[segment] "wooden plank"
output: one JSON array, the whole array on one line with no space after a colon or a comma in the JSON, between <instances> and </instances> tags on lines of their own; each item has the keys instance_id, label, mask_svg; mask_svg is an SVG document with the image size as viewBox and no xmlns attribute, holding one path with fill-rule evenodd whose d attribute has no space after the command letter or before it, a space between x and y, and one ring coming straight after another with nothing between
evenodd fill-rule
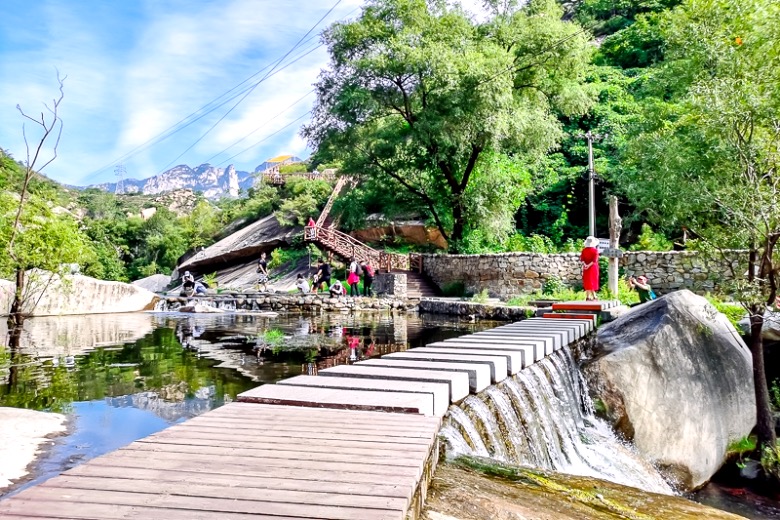
<instances>
[{"instance_id":1,"label":"wooden plank","mask_svg":"<svg viewBox=\"0 0 780 520\"><path fill-rule=\"evenodd\" d=\"M375 423L412 424L437 424L439 419L414 416L407 414L395 414L384 412L379 412L323 409L309 410L286 406L265 404L261 405L235 402L215 409L190 420L195 420L202 417L266 417L281 420L297 418L316 418L318 423L329 421ZM331 368L351 368L356 365L350 365ZM324 369L321 373L327 371L332 369Z\"/></svg>"},{"instance_id":2,"label":"wooden plank","mask_svg":"<svg viewBox=\"0 0 780 520\"><path fill-rule=\"evenodd\" d=\"M338 440L319 440L315 442L309 439L289 438L260 438L254 437L241 440L236 440L234 435L222 432L222 435L197 432L187 432L179 435L157 436L153 438L146 438L135 441L140 443L179 444L197 446L217 446L233 448L243 448L261 451L270 449L284 451L326 452L331 453L336 452L356 455L369 454L379 451L392 454L404 454L410 457L416 457L423 453L430 451L430 447L425 445L398 444L379 442L365 442L360 439Z\"/></svg>"},{"instance_id":3,"label":"wooden plank","mask_svg":"<svg viewBox=\"0 0 780 520\"><path fill-rule=\"evenodd\" d=\"M435 431L436 424L422 426L406 425L379 425L372 423L317 423L316 421L278 422L271 420L256 420L252 418L217 418L203 416L175 426L178 430L207 425L240 428L246 427L262 429L263 428L272 428L277 431L308 432L340 432L346 435L364 433L375 431L381 432L389 437L427 437Z\"/></svg>"},{"instance_id":4,"label":"wooden plank","mask_svg":"<svg viewBox=\"0 0 780 520\"><path fill-rule=\"evenodd\" d=\"M257 388L239 394L238 401L268 404L280 404L312 408L318 408L374 411L378 410L387 412L433 415L433 395L403 392L387 392L368 390L356 390L336 388L317 388L297 386L273 385L263 385Z\"/></svg>"},{"instance_id":5,"label":"wooden plank","mask_svg":"<svg viewBox=\"0 0 780 520\"><path fill-rule=\"evenodd\" d=\"M596 314L581 314L569 313L557 312L555 313L544 313L543 316L546 319L573 319L571 320L587 319L595 324L597 316Z\"/></svg>"},{"instance_id":6,"label":"wooden plank","mask_svg":"<svg viewBox=\"0 0 780 520\"><path fill-rule=\"evenodd\" d=\"M325 471L361 473L394 476L419 477L421 473L421 468L414 468L384 464L362 464L358 461L348 462L335 462L275 459L264 459L250 460L245 457L239 457L224 455L213 455L207 458L190 458L207 467L217 464L243 466L253 468L258 466L297 469L308 469ZM104 460L111 460L115 465L134 460L145 460L148 465L152 459L156 464L162 461L181 461L183 457L177 453L171 453L155 452L153 456L147 452L121 449L101 457Z\"/></svg>"},{"instance_id":7,"label":"wooden plank","mask_svg":"<svg viewBox=\"0 0 780 520\"><path fill-rule=\"evenodd\" d=\"M404 445L429 447L434 436L427 437L421 436L410 437L385 435L378 432L374 434L367 432L355 434L341 431L319 432L315 431L301 432L297 435L295 431L259 430L254 427L238 427L232 426L228 429L216 425L204 425L187 428L187 433L194 432L206 433L217 432L230 432L236 435L250 436L255 435L283 439L296 438L305 438L314 442L321 440L337 440L357 442L391 442Z\"/></svg>"},{"instance_id":8,"label":"wooden plank","mask_svg":"<svg viewBox=\"0 0 780 520\"><path fill-rule=\"evenodd\" d=\"M174 495L114 492L110 491L73 489L48 487L41 485L21 492L24 498L44 502L62 500L86 503L136 506L141 505L165 508L220 513L241 513L250 514L257 511L270 515L274 514L302 518L318 518L340 520L367 520L402 519L403 512L380 509L358 508L315 505L278 503L259 500L239 500L197 497L186 497Z\"/></svg>"},{"instance_id":9,"label":"wooden plank","mask_svg":"<svg viewBox=\"0 0 780 520\"><path fill-rule=\"evenodd\" d=\"M168 509L138 505L97 504L62 500L49 500L41 501L17 495L8 500L0 501L0 515L3 519L16 518L28 519L33 518L95 520L147 520L154 519L179 520L300 520L300 517L270 515L260 512L247 514L223 512L206 512L186 510ZM325 520L321 516L313 516L311 520Z\"/></svg>"},{"instance_id":10,"label":"wooden plank","mask_svg":"<svg viewBox=\"0 0 780 520\"><path fill-rule=\"evenodd\" d=\"M239 479L245 476L275 478L313 482L326 481L349 484L353 483L388 484L388 478L385 474L366 472L359 468L351 471L341 471L337 473L315 467L305 469L257 464L253 466L249 465L233 465L219 460L211 461L207 464L199 460L155 460L154 465L157 470L184 471L195 473L199 475L229 475ZM150 462L148 456L144 458L139 457L114 459L102 456L88 462L91 466L148 469ZM413 480L408 480L392 485L407 486L411 490L414 485Z\"/></svg>"},{"instance_id":11,"label":"wooden plank","mask_svg":"<svg viewBox=\"0 0 780 520\"><path fill-rule=\"evenodd\" d=\"M159 494L218 499L272 502L373 509L404 510L407 506L407 500L399 497L354 495L334 490L325 493L320 489L298 490L290 490L247 488L240 482L234 482L233 485L216 487L205 485L200 481L178 482L138 479L92 477L87 476L64 475L50 479L39 487L46 488L109 491L155 495Z\"/></svg>"},{"instance_id":12,"label":"wooden plank","mask_svg":"<svg viewBox=\"0 0 780 520\"><path fill-rule=\"evenodd\" d=\"M240 486L247 489L266 489L308 491L315 490L325 493L341 493L354 495L396 497L411 500L411 488L392 484L334 482L325 480L310 480L244 475L209 474L168 469L120 467L84 464L66 471L62 476L102 477L112 479L134 479L167 482L195 482L199 484L220 487Z\"/></svg>"},{"instance_id":13,"label":"wooden plank","mask_svg":"<svg viewBox=\"0 0 780 520\"><path fill-rule=\"evenodd\" d=\"M340 451L336 452L322 452L302 450L280 450L275 447L253 449L211 446L162 443L146 441L136 441L121 449L142 452L165 453L176 453L194 455L201 457L220 456L237 456L261 458L263 460L276 459L333 462L342 462L356 458L349 456L353 454ZM373 452L360 454L359 461L368 464L385 464L393 466L420 467L421 463L420 457L408 456L403 456L397 453L374 450Z\"/></svg>"},{"instance_id":14,"label":"wooden plank","mask_svg":"<svg viewBox=\"0 0 780 520\"><path fill-rule=\"evenodd\" d=\"M364 411L363 413L378 414L382 417L361 417L352 415L355 411L349 410L313 409L287 406L288 409L303 412L310 410L311 414L299 413L290 413L268 412L255 413L247 412L223 415L207 413L188 420L186 424L202 421L212 421L216 419L220 421L239 421L248 420L286 426L307 424L326 425L356 425L377 427L385 427L389 429L411 429L425 427L438 427L440 419L436 417L397 413ZM320 411L343 412L343 416L319 415ZM251 403L236 403L249 407L255 406L260 407L268 405ZM412 418L418 420L406 420Z\"/></svg>"}]
</instances>

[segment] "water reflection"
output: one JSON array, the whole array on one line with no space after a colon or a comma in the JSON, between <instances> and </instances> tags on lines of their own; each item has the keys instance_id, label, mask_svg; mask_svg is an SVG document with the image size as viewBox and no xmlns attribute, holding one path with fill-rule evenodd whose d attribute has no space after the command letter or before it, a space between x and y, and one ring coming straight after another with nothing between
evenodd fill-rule
<instances>
[{"instance_id":1,"label":"water reflection","mask_svg":"<svg viewBox=\"0 0 780 520\"><path fill-rule=\"evenodd\" d=\"M27 320L16 346L0 346L0 405L69 413L73 432L61 442L44 464L43 472L49 474L114 449L172 424L212 409L235 398L237 394L256 386L303 373L315 375L322 368L349 363L494 326L490 323L471 324L450 320L391 313L354 315L339 314L293 315L272 318L249 314L196 315L139 313L131 314L34 318ZM8 337L7 330L0 328L0 337Z\"/></svg>"}]
</instances>

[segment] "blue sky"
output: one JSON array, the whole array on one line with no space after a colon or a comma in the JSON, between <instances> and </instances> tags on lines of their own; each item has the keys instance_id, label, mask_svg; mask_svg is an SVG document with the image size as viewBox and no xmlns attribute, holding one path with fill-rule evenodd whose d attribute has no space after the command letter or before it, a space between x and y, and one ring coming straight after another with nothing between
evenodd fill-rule
<instances>
[{"instance_id":1,"label":"blue sky","mask_svg":"<svg viewBox=\"0 0 780 520\"><path fill-rule=\"evenodd\" d=\"M282 57L337 2L332 0L3 0L0 21L0 146L22 161L26 155L22 133L23 120L15 105L37 115L57 94L56 70L66 77L60 114L65 124L57 158L43 173L60 182L82 185L115 180L114 168L121 162L127 171L126 178L147 178L179 163L194 167L206 162L223 167L233 163L238 170L251 170L268 158L285 152L307 157L309 153L298 131L314 101L312 86L320 70L327 65L327 52L321 47L258 85L229 115L225 115L237 98L160 143L124 156ZM361 0L342 0L312 36L334 21L359 16ZM319 37L292 53L282 66L319 44ZM197 144L193 144L224 115L225 119ZM268 70L253 78L259 80Z\"/></svg>"}]
</instances>

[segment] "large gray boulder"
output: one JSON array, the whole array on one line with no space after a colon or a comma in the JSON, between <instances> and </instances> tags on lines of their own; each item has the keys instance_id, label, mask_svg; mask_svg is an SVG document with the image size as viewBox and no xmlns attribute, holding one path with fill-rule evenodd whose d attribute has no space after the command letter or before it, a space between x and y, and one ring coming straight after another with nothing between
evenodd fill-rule
<instances>
[{"instance_id":1,"label":"large gray boulder","mask_svg":"<svg viewBox=\"0 0 780 520\"><path fill-rule=\"evenodd\" d=\"M82 275L61 275L37 269L26 271L25 302L23 309L30 316L51 316L102 313L119 313L152 310L159 297L155 294L141 287L121 282L100 280ZM15 288L13 283L0 284L0 314L9 314Z\"/></svg>"},{"instance_id":2,"label":"large gray boulder","mask_svg":"<svg viewBox=\"0 0 780 520\"><path fill-rule=\"evenodd\" d=\"M639 306L598 330L592 359L587 361L584 370L592 391L604 406L606 415L620 433L633 442L638 450L682 489L691 490L703 486L722 464L729 444L749 434L757 419L750 352L728 319L703 298L684 289Z\"/></svg>"}]
</instances>

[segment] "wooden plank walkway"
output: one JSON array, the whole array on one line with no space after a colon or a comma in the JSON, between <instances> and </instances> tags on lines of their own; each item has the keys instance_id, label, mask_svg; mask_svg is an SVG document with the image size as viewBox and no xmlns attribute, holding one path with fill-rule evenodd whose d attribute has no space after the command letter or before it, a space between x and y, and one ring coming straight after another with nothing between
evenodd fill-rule
<instances>
[{"instance_id":1,"label":"wooden plank walkway","mask_svg":"<svg viewBox=\"0 0 780 520\"><path fill-rule=\"evenodd\" d=\"M318 376L297 376L276 385L264 385L239 395L239 400L162 431L72 469L0 502L1 518L210 520L391 519L413 520L419 517L438 456L437 436L442 418L450 404L505 378L594 331L594 320L580 316L565 319L536 318L351 365L323 369ZM588 307L610 308L613 302L588 302ZM574 303L572 310L581 316L583 308Z\"/></svg>"}]
</instances>

